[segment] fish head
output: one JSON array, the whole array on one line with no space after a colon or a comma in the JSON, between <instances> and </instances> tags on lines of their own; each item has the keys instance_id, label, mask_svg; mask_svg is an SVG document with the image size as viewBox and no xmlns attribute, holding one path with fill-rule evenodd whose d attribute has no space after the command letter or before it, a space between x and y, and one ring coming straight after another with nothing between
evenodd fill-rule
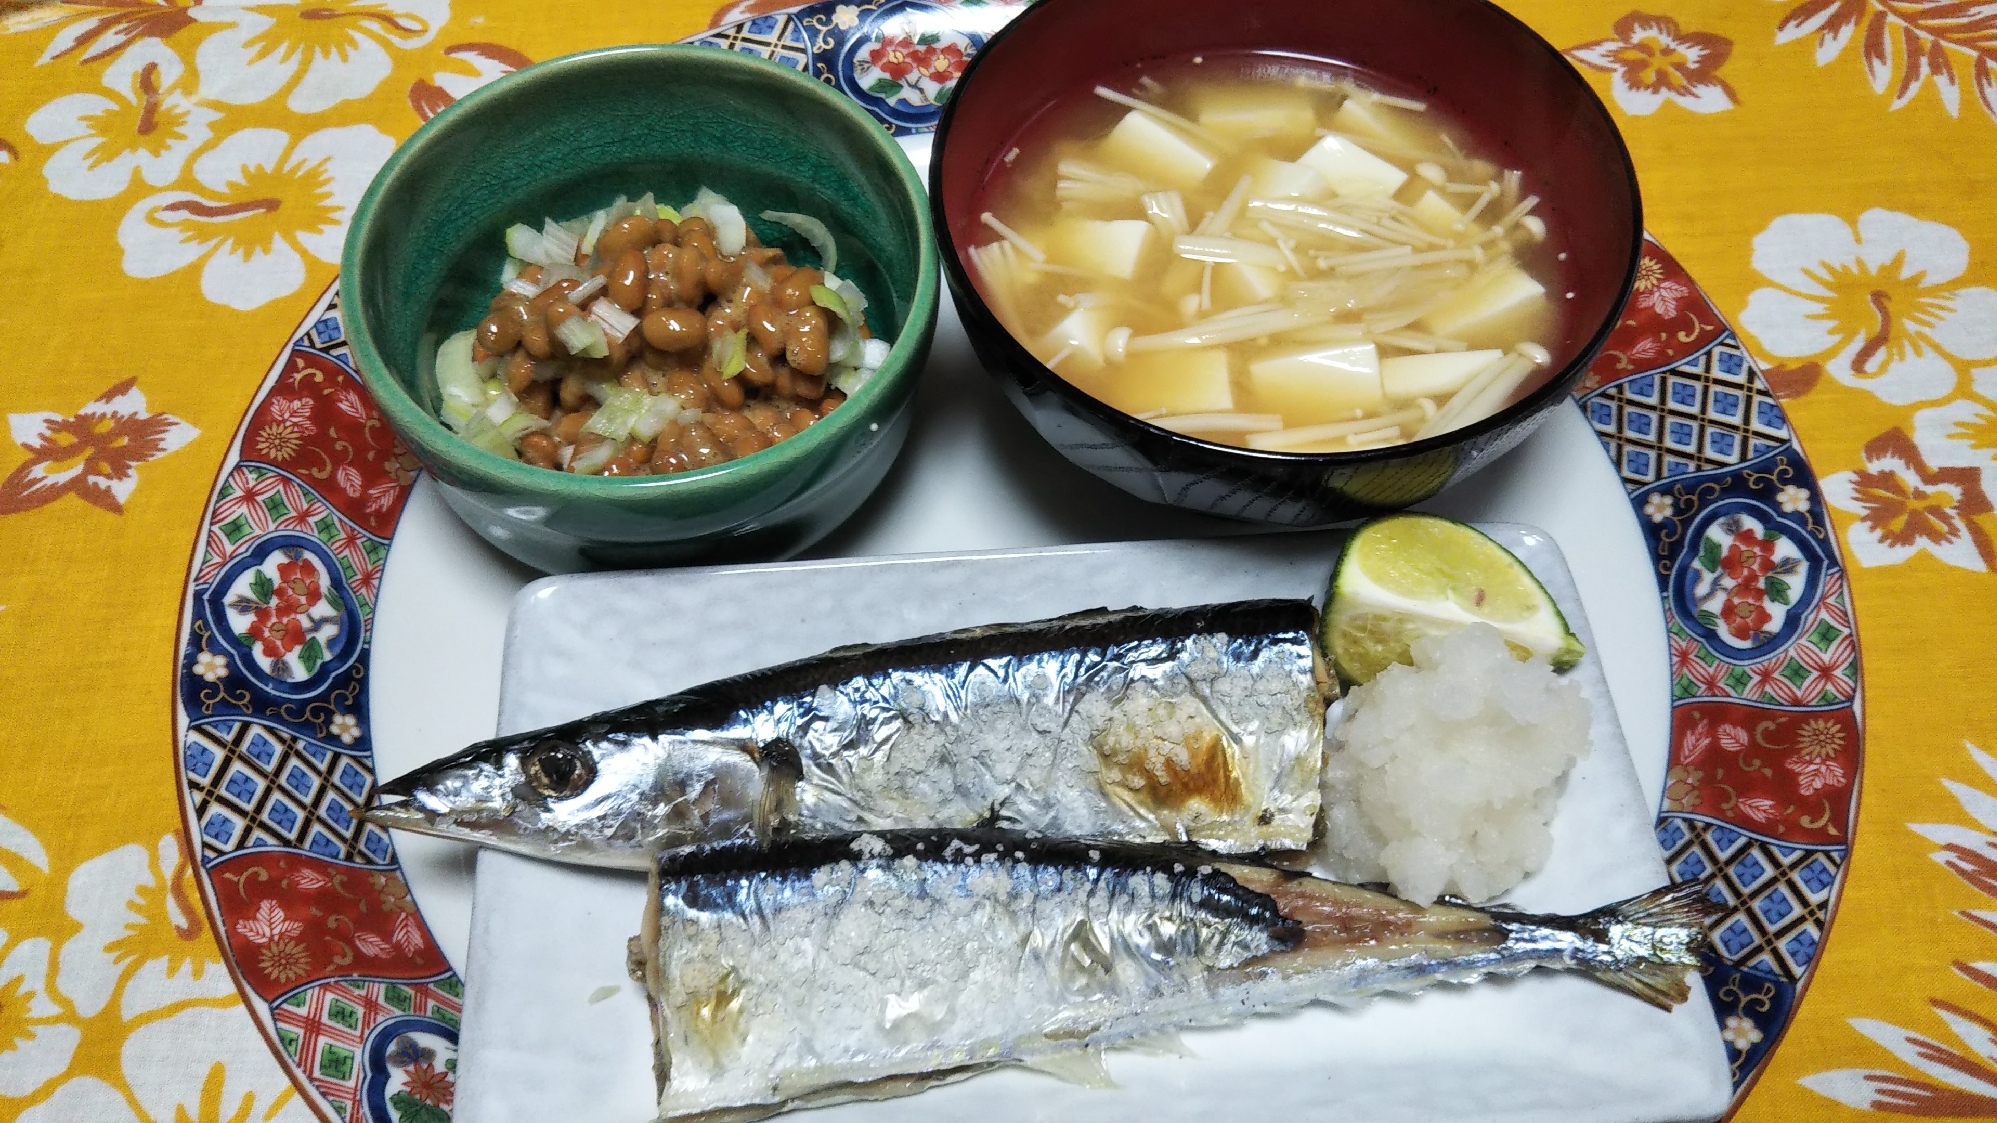
<instances>
[{"instance_id":1,"label":"fish head","mask_svg":"<svg viewBox=\"0 0 1997 1123\"><path fill-rule=\"evenodd\" d=\"M729 838L763 836L785 813L790 784L769 782L790 777L786 759L751 741L722 737L663 734L579 722L485 741L380 785L365 818L380 825L571 863L642 869L658 849Z\"/></svg>"}]
</instances>

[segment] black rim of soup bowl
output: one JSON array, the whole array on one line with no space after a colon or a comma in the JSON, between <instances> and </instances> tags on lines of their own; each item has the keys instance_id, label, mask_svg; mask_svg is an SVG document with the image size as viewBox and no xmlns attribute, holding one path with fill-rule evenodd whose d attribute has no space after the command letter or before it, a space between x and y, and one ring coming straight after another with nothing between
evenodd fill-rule
<instances>
[{"instance_id":1,"label":"black rim of soup bowl","mask_svg":"<svg viewBox=\"0 0 1997 1123\"><path fill-rule=\"evenodd\" d=\"M1565 55L1516 16L1488 0L1451 0L1492 11L1574 84L1578 112L1597 114L1613 144L1611 155L1628 187L1632 222L1628 260L1609 311L1570 361L1538 388L1494 414L1462 428L1401 444L1347 452L1288 452L1225 444L1170 430L1120 411L1074 385L1031 353L993 313L965 267L949 223L942 180L944 160L957 110L985 61L1029 21L1054 19L1071 0L1039 0L987 40L968 64L936 127L928 179L929 201L948 287L981 361L994 376L1010 380L1006 391L1045 439L1030 399L1036 392L1051 391L1069 411L1123 439L1156 473L1181 472L1233 480L1240 491L1288 480L1296 487L1276 501L1279 508L1301 500L1318 507L1291 518L1271 519L1167 496L1153 501L1257 521L1320 525L1403 508L1444 491L1523 440L1585 375L1619 321L1633 291L1645 238L1640 187L1631 153L1605 104ZM1370 501L1321 483L1342 470L1439 460L1448 455L1448 475L1419 494ZM1037 102L1025 106L1022 122L1045 108ZM1449 456L1465 446L1478 450L1470 459ZM1269 49L1299 55L1309 53L1272 44Z\"/></svg>"}]
</instances>

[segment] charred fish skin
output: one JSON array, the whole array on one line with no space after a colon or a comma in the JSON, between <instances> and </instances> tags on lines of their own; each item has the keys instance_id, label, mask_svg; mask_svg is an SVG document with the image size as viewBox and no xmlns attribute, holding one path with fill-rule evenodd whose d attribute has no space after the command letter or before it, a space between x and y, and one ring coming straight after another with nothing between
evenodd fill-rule
<instances>
[{"instance_id":1,"label":"charred fish skin","mask_svg":"<svg viewBox=\"0 0 1997 1123\"><path fill-rule=\"evenodd\" d=\"M1271 600L1167 610L1097 610L1044 621L987 626L888 644L843 648L548 729L487 741L382 786L369 817L378 823L571 862L644 869L658 849L739 838L992 823L1059 834L1194 843L1224 853L1306 848L1316 827L1325 710L1336 687L1314 644L1316 609L1307 601Z\"/></svg>"},{"instance_id":2,"label":"charred fish skin","mask_svg":"<svg viewBox=\"0 0 1997 1123\"><path fill-rule=\"evenodd\" d=\"M931 1075L960 1073L1323 1001L1349 1004L1382 993L1549 968L1580 970L1662 1006L1683 1000L1704 939L1703 887L1678 887L1577 917L1540 917L1447 905L1422 907L1365 889L1169 846L1049 839L1015 831L895 831L699 848L660 857L636 954L653 1005L663 1119L751 1118L786 1109L916 1089Z\"/></svg>"}]
</instances>

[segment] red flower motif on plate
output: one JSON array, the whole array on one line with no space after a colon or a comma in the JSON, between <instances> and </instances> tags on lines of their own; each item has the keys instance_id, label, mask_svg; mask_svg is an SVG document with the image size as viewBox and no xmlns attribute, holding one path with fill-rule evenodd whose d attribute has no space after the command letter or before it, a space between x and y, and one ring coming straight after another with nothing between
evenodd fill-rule
<instances>
[{"instance_id":1,"label":"red flower motif on plate","mask_svg":"<svg viewBox=\"0 0 1997 1123\"><path fill-rule=\"evenodd\" d=\"M1758 584L1741 584L1728 591L1720 616L1728 631L1736 640L1746 643L1771 622L1772 617L1765 605L1766 593Z\"/></svg>"},{"instance_id":2,"label":"red flower motif on plate","mask_svg":"<svg viewBox=\"0 0 1997 1123\"><path fill-rule=\"evenodd\" d=\"M961 75L968 60L963 50L953 42L932 47L920 47L910 53L910 59L918 76L939 85L949 82Z\"/></svg>"},{"instance_id":3,"label":"red flower motif on plate","mask_svg":"<svg viewBox=\"0 0 1997 1123\"><path fill-rule=\"evenodd\" d=\"M889 35L868 52L868 63L891 81L901 82L917 70L917 64L914 57L918 49L913 39L900 35Z\"/></svg>"},{"instance_id":4,"label":"red flower motif on plate","mask_svg":"<svg viewBox=\"0 0 1997 1123\"><path fill-rule=\"evenodd\" d=\"M259 654L268 659L280 659L300 647L305 640L305 631L302 623L295 613L282 610L280 606L274 604L256 610L253 618L246 631L259 646Z\"/></svg>"},{"instance_id":5,"label":"red flower motif on plate","mask_svg":"<svg viewBox=\"0 0 1997 1123\"><path fill-rule=\"evenodd\" d=\"M304 554L292 559L279 562L277 586L273 606L283 613L306 613L321 602L323 595L318 568Z\"/></svg>"},{"instance_id":6,"label":"red flower motif on plate","mask_svg":"<svg viewBox=\"0 0 1997 1123\"><path fill-rule=\"evenodd\" d=\"M1737 533L1727 548L1722 561L1723 571L1736 582L1755 585L1775 567L1775 544L1761 537L1751 528Z\"/></svg>"}]
</instances>

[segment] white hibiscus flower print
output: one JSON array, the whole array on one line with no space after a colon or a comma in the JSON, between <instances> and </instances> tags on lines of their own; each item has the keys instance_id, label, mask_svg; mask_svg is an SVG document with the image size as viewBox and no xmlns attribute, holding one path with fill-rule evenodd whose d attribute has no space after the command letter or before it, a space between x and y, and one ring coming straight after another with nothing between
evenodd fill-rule
<instances>
[{"instance_id":1,"label":"white hibiscus flower print","mask_svg":"<svg viewBox=\"0 0 1997 1123\"><path fill-rule=\"evenodd\" d=\"M1984 494L1997 494L1997 409L1987 402L1967 397L1914 413L1914 440L1932 466L1971 468L1980 473Z\"/></svg>"},{"instance_id":2,"label":"white hibiscus flower print","mask_svg":"<svg viewBox=\"0 0 1997 1123\"><path fill-rule=\"evenodd\" d=\"M191 80L183 84L185 65L167 45L156 40L141 40L122 52L105 70L103 81L114 97L84 92L59 97L32 113L24 124L29 135L41 143L61 145L43 168L51 191L67 198L86 200L110 198L127 189L135 173L157 188L174 182L190 155L208 141L217 112L196 103Z\"/></svg>"},{"instance_id":3,"label":"white hibiscus flower print","mask_svg":"<svg viewBox=\"0 0 1997 1123\"><path fill-rule=\"evenodd\" d=\"M38 937L15 944L0 963L0 1098L27 1096L66 1070L82 1034L74 1025L63 1024L61 1008L46 994L51 946L47 939Z\"/></svg>"},{"instance_id":4,"label":"white hibiscus flower print","mask_svg":"<svg viewBox=\"0 0 1997 1123\"><path fill-rule=\"evenodd\" d=\"M284 131L266 128L244 129L225 138L194 161L191 169L199 190L169 190L142 199L124 216L118 231L125 271L136 278L159 277L205 260L201 276L202 294L215 303L247 311L294 292L305 282L304 254L337 265L350 212L396 142L370 125L319 130L293 143Z\"/></svg>"},{"instance_id":5,"label":"white hibiscus flower print","mask_svg":"<svg viewBox=\"0 0 1997 1123\"><path fill-rule=\"evenodd\" d=\"M1961 234L1947 225L1876 208L1860 215L1856 231L1837 215L1795 214L1780 216L1754 239L1753 265L1776 286L1754 290L1739 322L1767 352L1785 359L1814 359L1843 384L1867 389L1889 403L1903 406L1952 394L1966 363L1997 358L1997 290L1980 286L1950 286L1968 268L1969 246Z\"/></svg>"},{"instance_id":6,"label":"white hibiscus flower print","mask_svg":"<svg viewBox=\"0 0 1997 1123\"><path fill-rule=\"evenodd\" d=\"M132 1101L153 1121L309 1123L315 1119L278 1066L251 1023L249 1013L237 1003L226 1007L193 1007L135 1029L125 1040L119 1054L119 1075L130 1090L131 1101L102 1079L82 1075L58 1087L48 1099L18 1116L20 1123L141 1123Z\"/></svg>"},{"instance_id":7,"label":"white hibiscus flower print","mask_svg":"<svg viewBox=\"0 0 1997 1123\"><path fill-rule=\"evenodd\" d=\"M310 7L295 3L268 3L250 7L206 5L192 9L197 20L228 25L205 39L195 54L205 96L232 104L259 103L289 88L286 107L296 113L315 113L368 94L393 70L389 49L407 50L429 43L449 18L449 0L314 0Z\"/></svg>"},{"instance_id":8,"label":"white hibiscus flower print","mask_svg":"<svg viewBox=\"0 0 1997 1123\"><path fill-rule=\"evenodd\" d=\"M188 998L235 996L235 985L220 963L203 912L193 874L176 835L166 835L152 850L130 843L80 864L69 878L66 909L83 927L64 943L58 957L56 983L80 1016L88 1018L100 1012L119 989L122 975L132 974L122 988L119 1016L126 1020Z\"/></svg>"}]
</instances>

